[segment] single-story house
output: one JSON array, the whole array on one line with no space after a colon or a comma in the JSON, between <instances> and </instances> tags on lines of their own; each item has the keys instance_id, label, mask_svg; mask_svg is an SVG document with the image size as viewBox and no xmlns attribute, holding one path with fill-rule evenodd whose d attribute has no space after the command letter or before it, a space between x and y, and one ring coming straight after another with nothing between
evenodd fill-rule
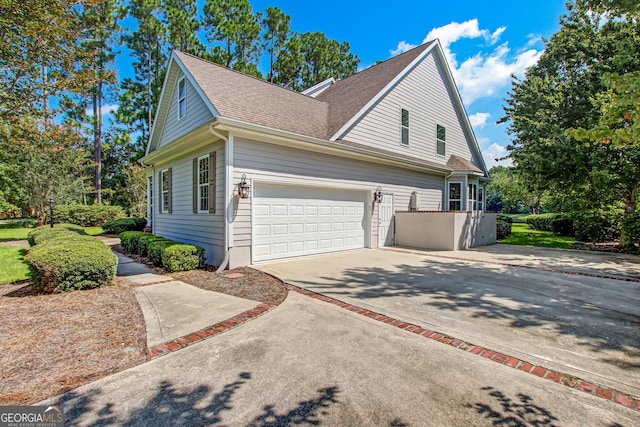
<instances>
[{"instance_id":1,"label":"single-story house","mask_svg":"<svg viewBox=\"0 0 640 427\"><path fill-rule=\"evenodd\" d=\"M154 234L204 247L207 264L233 267L278 259L362 248L374 248L394 243L394 212L406 211L484 211L484 185L489 181L486 166L439 41L431 41L342 80L329 79L298 93L178 51L172 53L143 163L148 166L148 218Z\"/></svg>"}]
</instances>

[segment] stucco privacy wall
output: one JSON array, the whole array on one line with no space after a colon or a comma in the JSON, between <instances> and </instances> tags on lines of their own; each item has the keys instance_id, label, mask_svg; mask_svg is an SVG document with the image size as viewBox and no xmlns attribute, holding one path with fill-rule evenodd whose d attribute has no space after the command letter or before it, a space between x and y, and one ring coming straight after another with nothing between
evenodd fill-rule
<instances>
[{"instance_id":1,"label":"stucco privacy wall","mask_svg":"<svg viewBox=\"0 0 640 427\"><path fill-rule=\"evenodd\" d=\"M234 186L240 181L242 175L246 174L248 182L275 182L283 184L359 189L372 194L379 185L384 193L394 195L394 205L397 210L408 209L411 192L417 190L419 194L419 209L442 209L443 197L444 177L346 158L333 156L261 142L253 141L236 137L234 145ZM235 198L234 221L234 245L231 252L230 267L251 264L251 198L245 199ZM368 238L369 246L377 246L377 209L371 206L367 213L371 218L372 230Z\"/></svg>"},{"instance_id":2,"label":"stucco privacy wall","mask_svg":"<svg viewBox=\"0 0 640 427\"><path fill-rule=\"evenodd\" d=\"M445 164L450 155L455 154L478 165L478 160L473 158L468 137L463 130L462 118L454 106L453 96L445 83L444 73L436 58L435 52L432 51L417 65L415 69L399 82L395 88L387 94L350 130L341 138L359 143ZM409 146L402 146L401 141L401 109L407 109L410 115ZM446 156L436 155L436 123L446 127Z\"/></svg>"},{"instance_id":3,"label":"stucco privacy wall","mask_svg":"<svg viewBox=\"0 0 640 427\"><path fill-rule=\"evenodd\" d=\"M472 212L395 212L395 245L438 250L462 250L472 247L492 244L496 243L496 213L474 211Z\"/></svg>"},{"instance_id":4,"label":"stucco privacy wall","mask_svg":"<svg viewBox=\"0 0 640 427\"><path fill-rule=\"evenodd\" d=\"M224 255L224 158L224 145L220 142L216 142L178 159L153 167L153 232L159 236L178 241L202 246L205 250L206 263L216 265L220 263ZM216 210L215 214L203 213L194 214L192 200L192 181L193 159L216 151ZM160 187L159 176L160 172L168 167L172 168L172 213L160 213L160 202L159 191Z\"/></svg>"}]
</instances>

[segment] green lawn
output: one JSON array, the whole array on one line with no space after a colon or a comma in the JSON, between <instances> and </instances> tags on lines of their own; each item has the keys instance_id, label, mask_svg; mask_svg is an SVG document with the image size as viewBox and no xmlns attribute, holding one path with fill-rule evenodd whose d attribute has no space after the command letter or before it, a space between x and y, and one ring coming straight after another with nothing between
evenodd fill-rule
<instances>
[{"instance_id":1,"label":"green lawn","mask_svg":"<svg viewBox=\"0 0 640 427\"><path fill-rule=\"evenodd\" d=\"M526 223L526 220L529 215L530 214L503 214L506 216L510 217L513 221L515 223Z\"/></svg>"},{"instance_id":2,"label":"green lawn","mask_svg":"<svg viewBox=\"0 0 640 427\"><path fill-rule=\"evenodd\" d=\"M25 248L10 246L0 246L0 284L9 283L24 280L29 278L29 270L27 265L23 260L23 256L25 252Z\"/></svg>"},{"instance_id":3,"label":"green lawn","mask_svg":"<svg viewBox=\"0 0 640 427\"><path fill-rule=\"evenodd\" d=\"M512 223L512 235L507 239L502 240L498 243L507 244L537 246L542 247L565 248L570 248L575 239L573 237L557 236L550 232L531 229L526 223Z\"/></svg>"},{"instance_id":4,"label":"green lawn","mask_svg":"<svg viewBox=\"0 0 640 427\"><path fill-rule=\"evenodd\" d=\"M0 241L26 240L27 234L31 229L27 227L19 227L4 225L0 225Z\"/></svg>"},{"instance_id":5,"label":"green lawn","mask_svg":"<svg viewBox=\"0 0 640 427\"><path fill-rule=\"evenodd\" d=\"M91 236L94 236L99 235L104 233L104 232L103 228L99 226L94 226L96 227L85 227L84 229L85 233Z\"/></svg>"}]
</instances>

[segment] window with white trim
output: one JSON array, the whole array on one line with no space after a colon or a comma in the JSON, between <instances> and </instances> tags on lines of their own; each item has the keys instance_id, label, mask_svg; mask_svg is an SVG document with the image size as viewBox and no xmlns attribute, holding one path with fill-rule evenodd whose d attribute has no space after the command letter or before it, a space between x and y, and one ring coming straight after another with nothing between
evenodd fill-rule
<instances>
[{"instance_id":1,"label":"window with white trim","mask_svg":"<svg viewBox=\"0 0 640 427\"><path fill-rule=\"evenodd\" d=\"M178 118L180 119L186 115L186 81L184 77L179 80L178 85Z\"/></svg>"},{"instance_id":2,"label":"window with white trim","mask_svg":"<svg viewBox=\"0 0 640 427\"><path fill-rule=\"evenodd\" d=\"M449 211L461 211L461 183L449 183Z\"/></svg>"},{"instance_id":3,"label":"window with white trim","mask_svg":"<svg viewBox=\"0 0 640 427\"><path fill-rule=\"evenodd\" d=\"M409 111L405 109L401 109L401 144L407 146L409 145Z\"/></svg>"},{"instance_id":4,"label":"window with white trim","mask_svg":"<svg viewBox=\"0 0 640 427\"><path fill-rule=\"evenodd\" d=\"M477 210L477 184L469 183L468 186L468 201L467 210L468 210L472 211Z\"/></svg>"},{"instance_id":5,"label":"window with white trim","mask_svg":"<svg viewBox=\"0 0 640 427\"><path fill-rule=\"evenodd\" d=\"M446 129L444 126L437 124L436 141L436 153L439 155L445 156L446 154Z\"/></svg>"},{"instance_id":6,"label":"window with white trim","mask_svg":"<svg viewBox=\"0 0 640 427\"><path fill-rule=\"evenodd\" d=\"M209 211L209 155L205 155L198 158L198 181L197 185L198 203L198 213L208 213Z\"/></svg>"},{"instance_id":7,"label":"window with white trim","mask_svg":"<svg viewBox=\"0 0 640 427\"><path fill-rule=\"evenodd\" d=\"M162 213L168 213L170 208L169 204L170 190L170 185L169 181L170 177L168 168L161 172L161 209Z\"/></svg>"},{"instance_id":8,"label":"window with white trim","mask_svg":"<svg viewBox=\"0 0 640 427\"><path fill-rule=\"evenodd\" d=\"M148 224L152 224L153 216L153 176L149 176L147 179L147 222Z\"/></svg>"},{"instance_id":9,"label":"window with white trim","mask_svg":"<svg viewBox=\"0 0 640 427\"><path fill-rule=\"evenodd\" d=\"M479 185L478 191L477 210L482 211L484 210L484 187L480 186Z\"/></svg>"}]
</instances>

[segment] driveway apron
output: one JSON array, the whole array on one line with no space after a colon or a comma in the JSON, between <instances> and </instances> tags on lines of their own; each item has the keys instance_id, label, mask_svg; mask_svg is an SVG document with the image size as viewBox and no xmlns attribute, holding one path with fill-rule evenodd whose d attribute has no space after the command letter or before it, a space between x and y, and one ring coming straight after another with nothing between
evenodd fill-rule
<instances>
[{"instance_id":1,"label":"driveway apron","mask_svg":"<svg viewBox=\"0 0 640 427\"><path fill-rule=\"evenodd\" d=\"M634 278L640 277L639 264L609 255L583 254L576 251L540 250L529 256L523 251L511 253L500 247L489 247L487 251L433 252L391 249L363 250L261 265L259 268L280 278L286 282L380 313L461 339L468 342L620 390L635 396L640 395L640 284ZM555 272L548 270L563 270L587 274L580 275ZM607 279L596 277L596 273L621 279ZM521 267L511 265L521 263Z\"/></svg>"}]
</instances>

